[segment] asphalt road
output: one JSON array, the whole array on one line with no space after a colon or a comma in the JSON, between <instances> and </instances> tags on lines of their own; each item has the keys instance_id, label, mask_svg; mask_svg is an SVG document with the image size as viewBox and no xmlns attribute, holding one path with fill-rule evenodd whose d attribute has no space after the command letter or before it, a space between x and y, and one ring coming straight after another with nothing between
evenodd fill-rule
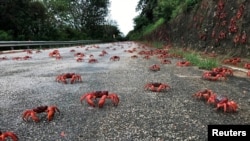
<instances>
[{"instance_id":1,"label":"asphalt road","mask_svg":"<svg viewBox=\"0 0 250 141\"><path fill-rule=\"evenodd\" d=\"M202 70L200 70L196 67L178 67L174 64L181 59L170 59L172 64L161 65L156 56L154 56L148 60L137 54L143 47L135 42L119 42L121 43L89 45L82 47L60 48L59 50L63 58L59 61L49 57L48 54L54 49L44 50L40 53L27 54L26 52L0 55L0 57L6 56L9 60L0 60L0 132L11 131L17 135L20 141L120 141L133 141L137 140L144 141L177 141L196 141L207 140L207 125L214 124L250 124L250 95L249 78L241 78L233 76L229 77L226 81L213 82L201 79ZM237 102L240 107L236 113L225 113L222 111L216 111L213 106L207 104L203 101L194 99L192 96L196 92L206 88L211 89L219 95L224 95ZM117 107L113 106L111 101L107 99L102 109L94 108L89 106L85 101L81 105L80 98L85 93L100 90L107 90L111 93L115 93L120 97L120 102ZM43 105L55 105L59 108L60 114L56 112L52 121L47 121L46 113L39 114L40 122L36 123L31 120L27 122L22 120L22 113L27 109L31 109ZM64 84L54 81L58 74L73 72L82 75L83 82L72 84ZM144 90L144 85L150 82L159 82L168 84L171 88L168 90L160 93ZM74 48L78 52L82 52L86 55L83 62L76 62L73 52L69 51ZM155 72L149 71L148 67L154 64L160 64L162 70ZM12 57L22 56L30 55L32 58L28 60L11 60ZM91 53L98 61L98 63L88 64L88 58ZM114 55L120 56L120 61L110 61L110 57ZM102 50L106 50L108 54L104 56L98 56ZM124 52L134 48L137 50L133 53ZM131 58L132 55L138 55L138 58Z\"/></svg>"}]
</instances>

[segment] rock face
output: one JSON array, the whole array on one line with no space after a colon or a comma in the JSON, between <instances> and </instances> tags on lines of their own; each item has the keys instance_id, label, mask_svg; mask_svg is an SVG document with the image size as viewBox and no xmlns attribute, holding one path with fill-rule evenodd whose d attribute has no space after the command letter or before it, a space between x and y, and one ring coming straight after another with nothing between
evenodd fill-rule
<instances>
[{"instance_id":1,"label":"rock face","mask_svg":"<svg viewBox=\"0 0 250 141\"><path fill-rule=\"evenodd\" d=\"M178 16L172 21L167 24L163 25L156 30L151 34L144 37L145 39L153 41L162 41L167 43L171 43L183 47L189 47L198 49L202 51L214 51L221 54L226 53L232 52L234 56L249 56L250 52L250 39L248 33L250 33L250 13L248 9L250 8L250 1L244 0L202 0L201 2L191 8L186 8L183 13Z\"/></svg>"}]
</instances>

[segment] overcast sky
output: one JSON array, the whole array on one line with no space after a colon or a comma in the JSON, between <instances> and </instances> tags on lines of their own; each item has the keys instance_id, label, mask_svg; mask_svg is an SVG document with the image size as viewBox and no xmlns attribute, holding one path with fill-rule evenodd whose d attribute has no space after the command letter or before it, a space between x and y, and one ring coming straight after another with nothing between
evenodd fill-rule
<instances>
[{"instance_id":1,"label":"overcast sky","mask_svg":"<svg viewBox=\"0 0 250 141\"><path fill-rule=\"evenodd\" d=\"M126 35L129 31L133 29L134 25L133 20L133 18L137 16L140 13L136 13L135 9L137 4L139 0L110 0L110 13L111 19L116 21L118 25L118 27L122 33L126 36Z\"/></svg>"}]
</instances>

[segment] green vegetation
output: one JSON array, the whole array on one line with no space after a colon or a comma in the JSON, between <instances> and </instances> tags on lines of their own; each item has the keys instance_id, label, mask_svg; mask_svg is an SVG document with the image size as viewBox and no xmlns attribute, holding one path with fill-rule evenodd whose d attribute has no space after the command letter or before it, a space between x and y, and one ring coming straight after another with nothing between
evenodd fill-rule
<instances>
[{"instance_id":1,"label":"green vegetation","mask_svg":"<svg viewBox=\"0 0 250 141\"><path fill-rule=\"evenodd\" d=\"M143 42L140 43L145 44L149 46L151 46L158 49L162 49L164 47L164 43L156 41L154 42L141 41Z\"/></svg>"},{"instance_id":2,"label":"green vegetation","mask_svg":"<svg viewBox=\"0 0 250 141\"><path fill-rule=\"evenodd\" d=\"M198 68L203 69L209 70L213 68L218 67L220 63L219 63L218 59L212 58L205 58L203 57L199 54L194 51L192 52L187 51L187 52L177 48L171 48L169 51L170 54L175 54L179 56L183 56L188 62L189 60L191 64L198 67ZM159 49L163 48L164 44L160 42L144 42L145 44L149 44L154 47Z\"/></svg>"},{"instance_id":3,"label":"green vegetation","mask_svg":"<svg viewBox=\"0 0 250 141\"><path fill-rule=\"evenodd\" d=\"M124 39L121 32L119 31L118 26L114 21L107 19L109 12L110 0L36 0L10 0L12 1L3 0L0 4L0 40L73 40L96 39L110 41L127 39L138 40L150 34L162 25L168 22L180 13L180 12L187 11L195 5L201 0L178 0L139 0L136 9L140 14L134 18L135 27ZM114 40L113 36L114 34L116 38Z\"/></svg>"},{"instance_id":4,"label":"green vegetation","mask_svg":"<svg viewBox=\"0 0 250 141\"><path fill-rule=\"evenodd\" d=\"M210 58L202 58L199 54L195 53L184 53L184 58L189 61L192 63L190 64L192 64L199 67L200 69L204 69L209 70L218 66L219 64L218 60Z\"/></svg>"},{"instance_id":5,"label":"green vegetation","mask_svg":"<svg viewBox=\"0 0 250 141\"><path fill-rule=\"evenodd\" d=\"M163 48L163 46L164 44L160 42L152 42L152 46L159 49Z\"/></svg>"},{"instance_id":6,"label":"green vegetation","mask_svg":"<svg viewBox=\"0 0 250 141\"><path fill-rule=\"evenodd\" d=\"M173 19L180 14L184 12L189 12L193 7L194 6L201 0L185 0L185 2L181 3L177 6L176 7L172 12L171 19Z\"/></svg>"},{"instance_id":7,"label":"green vegetation","mask_svg":"<svg viewBox=\"0 0 250 141\"><path fill-rule=\"evenodd\" d=\"M156 29L166 21L162 18L161 18L158 20L153 24L149 24L144 30L143 35L145 35L149 34Z\"/></svg>"},{"instance_id":8,"label":"green vegetation","mask_svg":"<svg viewBox=\"0 0 250 141\"><path fill-rule=\"evenodd\" d=\"M108 9L110 4L109 0L42 0L2 0L0 3L0 40L67 40L83 40L87 39L114 40L113 35L115 35L116 39L120 39L122 37L121 33L118 28L117 24L111 20L106 18L109 13Z\"/></svg>"},{"instance_id":9,"label":"green vegetation","mask_svg":"<svg viewBox=\"0 0 250 141\"><path fill-rule=\"evenodd\" d=\"M214 58L207 58L203 57L199 54L195 52L186 52L179 49L178 49L175 48L170 50L170 53L180 55L178 56L182 56L193 65L196 66L201 69L210 70L213 68L218 67L220 63L219 63L218 59Z\"/></svg>"},{"instance_id":10,"label":"green vegetation","mask_svg":"<svg viewBox=\"0 0 250 141\"><path fill-rule=\"evenodd\" d=\"M145 36L151 33L161 25L170 21L183 12L189 12L197 3L201 1L202 0L184 0L186 1L180 0L150 0L152 1L146 0L139 0L136 10L140 11L140 15L139 15L135 18L134 19L135 27L134 25L134 30L130 32L127 36L130 40L136 40L141 39Z\"/></svg>"},{"instance_id":11,"label":"green vegetation","mask_svg":"<svg viewBox=\"0 0 250 141\"><path fill-rule=\"evenodd\" d=\"M7 41L12 39L11 35L8 33L4 31L0 30L0 39L5 40Z\"/></svg>"}]
</instances>

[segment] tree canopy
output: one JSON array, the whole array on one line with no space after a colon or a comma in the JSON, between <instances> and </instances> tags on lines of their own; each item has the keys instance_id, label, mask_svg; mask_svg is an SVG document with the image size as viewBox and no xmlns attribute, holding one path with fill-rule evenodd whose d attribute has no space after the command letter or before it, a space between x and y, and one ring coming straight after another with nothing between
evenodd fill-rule
<instances>
[{"instance_id":1,"label":"tree canopy","mask_svg":"<svg viewBox=\"0 0 250 141\"><path fill-rule=\"evenodd\" d=\"M0 1L0 40L72 40L95 39L104 39L109 40L113 38L113 34L116 34L116 36L121 36L121 33L116 25L109 22L106 17L108 16L109 12L108 8L110 4L109 0L39 0L15 0L7 1Z\"/></svg>"}]
</instances>

